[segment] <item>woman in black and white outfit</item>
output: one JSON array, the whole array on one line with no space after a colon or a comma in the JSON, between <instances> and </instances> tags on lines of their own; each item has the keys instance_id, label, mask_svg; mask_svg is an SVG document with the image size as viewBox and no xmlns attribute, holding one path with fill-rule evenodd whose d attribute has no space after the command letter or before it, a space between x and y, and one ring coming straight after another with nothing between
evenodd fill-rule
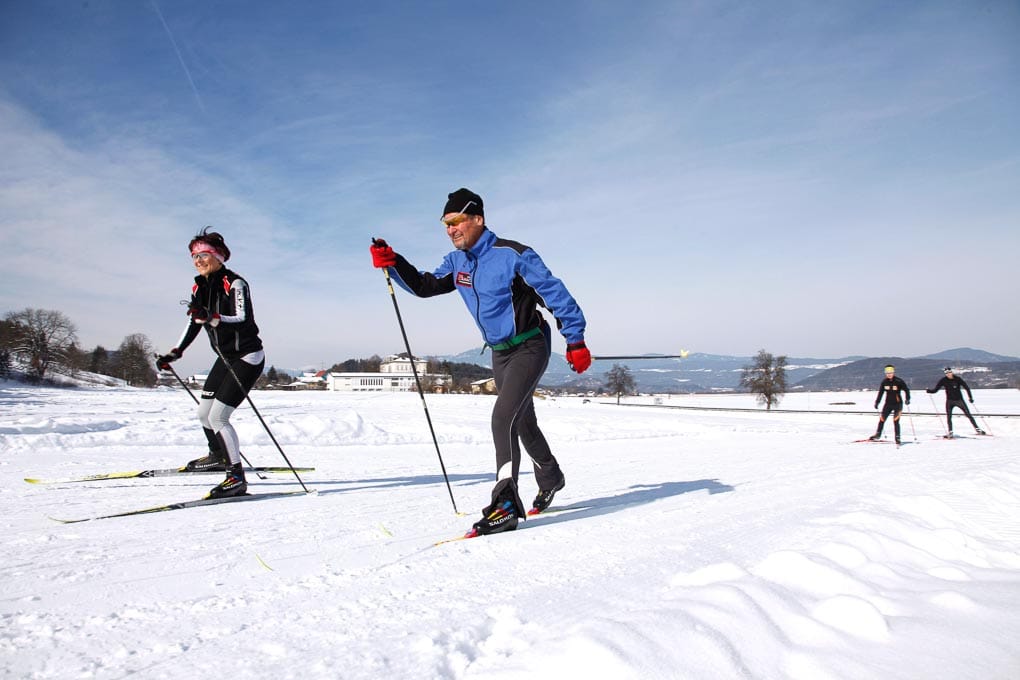
<instances>
[{"instance_id":1,"label":"woman in black and white outfit","mask_svg":"<svg viewBox=\"0 0 1020 680\"><path fill-rule=\"evenodd\" d=\"M209 498L242 495L247 492L247 486L241 461L238 437L229 419L258 379L265 365L265 356L254 316L249 288L245 279L225 266L231 254L222 236L207 227L190 241L189 250L197 272L188 309L189 322L177 346L157 359L157 365L163 369L180 357L204 327L217 358L203 387L198 414L209 443L209 455L187 463L186 470L225 470L226 478L209 493Z\"/></svg>"}]
</instances>

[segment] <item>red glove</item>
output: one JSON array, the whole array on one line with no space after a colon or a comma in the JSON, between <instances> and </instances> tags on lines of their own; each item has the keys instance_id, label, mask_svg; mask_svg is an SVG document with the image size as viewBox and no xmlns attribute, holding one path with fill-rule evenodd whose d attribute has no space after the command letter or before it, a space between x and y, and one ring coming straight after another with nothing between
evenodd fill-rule
<instances>
[{"instance_id":1,"label":"red glove","mask_svg":"<svg viewBox=\"0 0 1020 680\"><path fill-rule=\"evenodd\" d=\"M370 251L372 256L373 266L377 268L387 268L396 265L396 255L391 247L382 239L373 239L373 243L370 247Z\"/></svg>"},{"instance_id":2,"label":"red glove","mask_svg":"<svg viewBox=\"0 0 1020 680\"><path fill-rule=\"evenodd\" d=\"M581 374L590 367L592 360L591 355L583 340L583 341L567 344L566 358L571 367L576 373Z\"/></svg>"}]
</instances>

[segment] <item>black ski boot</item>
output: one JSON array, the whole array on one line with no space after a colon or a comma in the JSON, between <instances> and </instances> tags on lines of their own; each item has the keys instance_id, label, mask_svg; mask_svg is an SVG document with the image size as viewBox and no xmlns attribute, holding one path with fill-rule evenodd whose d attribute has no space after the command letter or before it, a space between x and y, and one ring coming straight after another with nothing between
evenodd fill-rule
<instances>
[{"instance_id":1,"label":"black ski boot","mask_svg":"<svg viewBox=\"0 0 1020 680\"><path fill-rule=\"evenodd\" d=\"M533 502L532 508L528 511L528 515L536 515L546 510L551 504L556 493L565 487L565 477L561 476L561 480L552 489L546 490L540 490Z\"/></svg>"},{"instance_id":2,"label":"black ski boot","mask_svg":"<svg viewBox=\"0 0 1020 680\"><path fill-rule=\"evenodd\" d=\"M474 524L472 528L465 536L469 537L498 533L516 530L518 523L518 519L525 514L522 503L517 492L516 485L513 479L506 479L498 482L492 493L493 502L482 511L483 518Z\"/></svg>"},{"instance_id":3,"label":"black ski boot","mask_svg":"<svg viewBox=\"0 0 1020 680\"><path fill-rule=\"evenodd\" d=\"M210 450L206 456L188 462L184 468L184 470L192 472L204 472L227 471L225 457L220 451Z\"/></svg>"},{"instance_id":4,"label":"black ski boot","mask_svg":"<svg viewBox=\"0 0 1020 680\"><path fill-rule=\"evenodd\" d=\"M231 466L228 471L224 480L210 491L206 498L221 498L246 495L247 489L247 485L243 469L240 462Z\"/></svg>"},{"instance_id":5,"label":"black ski boot","mask_svg":"<svg viewBox=\"0 0 1020 680\"><path fill-rule=\"evenodd\" d=\"M881 433L876 433L871 436L868 439L872 441L877 441L881 439Z\"/></svg>"}]
</instances>

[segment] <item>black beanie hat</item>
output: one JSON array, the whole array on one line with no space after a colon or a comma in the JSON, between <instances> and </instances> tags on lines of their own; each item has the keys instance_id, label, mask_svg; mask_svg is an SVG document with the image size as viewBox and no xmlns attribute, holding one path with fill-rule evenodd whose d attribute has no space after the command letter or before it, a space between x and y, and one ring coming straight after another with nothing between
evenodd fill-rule
<instances>
[{"instance_id":1,"label":"black beanie hat","mask_svg":"<svg viewBox=\"0 0 1020 680\"><path fill-rule=\"evenodd\" d=\"M453 213L462 213L470 215L475 215L484 216L483 202L480 196L466 188L461 188L452 193L448 194L448 200L445 205L442 215Z\"/></svg>"}]
</instances>

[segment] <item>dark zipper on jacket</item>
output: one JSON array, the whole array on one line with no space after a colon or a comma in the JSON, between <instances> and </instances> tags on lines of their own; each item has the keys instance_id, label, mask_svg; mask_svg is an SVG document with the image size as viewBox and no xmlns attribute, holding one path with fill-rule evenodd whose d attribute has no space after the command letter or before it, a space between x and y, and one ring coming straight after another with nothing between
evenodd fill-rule
<instances>
[{"instance_id":1,"label":"dark zipper on jacket","mask_svg":"<svg viewBox=\"0 0 1020 680\"><path fill-rule=\"evenodd\" d=\"M474 315L476 320L476 324L483 330L483 340L488 343L486 336L485 338L486 327L481 318L480 311L480 296L477 291L476 282L476 278L479 262L479 258L469 251L464 251L468 260L472 265L471 273L472 279L472 291L475 297L475 310Z\"/></svg>"}]
</instances>

